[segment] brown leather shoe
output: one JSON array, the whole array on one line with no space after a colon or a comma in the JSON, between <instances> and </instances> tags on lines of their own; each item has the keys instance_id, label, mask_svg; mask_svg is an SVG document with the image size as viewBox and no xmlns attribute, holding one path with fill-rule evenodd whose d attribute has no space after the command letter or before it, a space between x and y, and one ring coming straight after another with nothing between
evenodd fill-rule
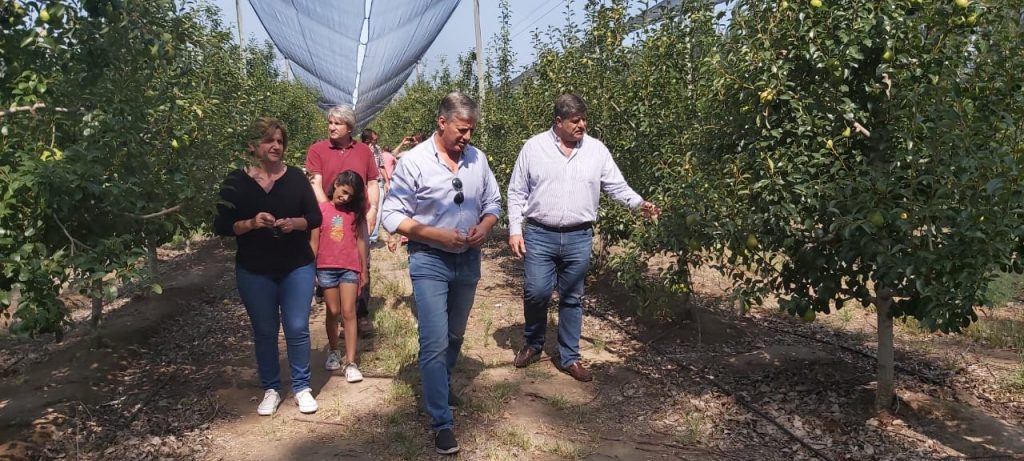
<instances>
[{"instance_id":1,"label":"brown leather shoe","mask_svg":"<svg viewBox=\"0 0 1024 461\"><path fill-rule=\"evenodd\" d=\"M563 372L569 375L578 381L585 382L590 382L593 378L592 373L584 367L581 363L577 361L567 367L557 367Z\"/></svg>"},{"instance_id":2,"label":"brown leather shoe","mask_svg":"<svg viewBox=\"0 0 1024 461\"><path fill-rule=\"evenodd\" d=\"M523 368L531 364L540 360L541 350L537 350L527 345L524 345L515 356L514 365L517 368Z\"/></svg>"}]
</instances>

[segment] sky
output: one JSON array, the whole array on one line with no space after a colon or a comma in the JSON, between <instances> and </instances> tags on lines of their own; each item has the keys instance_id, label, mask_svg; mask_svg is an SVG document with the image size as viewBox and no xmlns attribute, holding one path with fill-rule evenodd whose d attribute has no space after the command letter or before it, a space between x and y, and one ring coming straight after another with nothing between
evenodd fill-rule
<instances>
[{"instance_id":1,"label":"sky","mask_svg":"<svg viewBox=\"0 0 1024 461\"><path fill-rule=\"evenodd\" d=\"M586 0L510 0L512 12L511 31L511 47L516 55L516 69L530 65L534 57L531 33L535 29L545 30L552 26L564 25L566 6L570 8L577 23L583 20L582 10ZM453 15L422 60L424 72L428 75L440 69L443 60L452 66L457 55L475 47L473 16L473 0L461 0ZM481 32L485 47L485 54L492 37L498 32L500 25L498 0L480 0L481 14ZM258 18L247 0L241 0L243 31L247 39L252 38L261 41L269 39ZM209 0L221 9L225 26L234 29L236 24L235 0Z\"/></svg>"}]
</instances>

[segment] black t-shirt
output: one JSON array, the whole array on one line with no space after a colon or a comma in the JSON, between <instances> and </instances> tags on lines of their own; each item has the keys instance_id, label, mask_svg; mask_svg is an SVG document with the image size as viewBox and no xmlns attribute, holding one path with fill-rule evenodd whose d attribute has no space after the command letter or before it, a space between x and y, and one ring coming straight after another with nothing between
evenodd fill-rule
<instances>
[{"instance_id":1,"label":"black t-shirt","mask_svg":"<svg viewBox=\"0 0 1024 461\"><path fill-rule=\"evenodd\" d=\"M257 182L241 169L232 171L225 179L220 192L221 201L217 206L218 214L214 222L215 232L223 236L235 236L237 243L236 264L247 271L258 274L274 276L284 275L299 267L312 263L314 258L309 242L311 230L321 225L322 217L312 187L304 174L296 168L288 166L284 175L276 181L269 192L265 192ZM266 212L278 219L304 217L309 225L307 231L275 232L270 228L255 229L241 235L235 235L233 228L235 222L255 217L259 212Z\"/></svg>"}]
</instances>

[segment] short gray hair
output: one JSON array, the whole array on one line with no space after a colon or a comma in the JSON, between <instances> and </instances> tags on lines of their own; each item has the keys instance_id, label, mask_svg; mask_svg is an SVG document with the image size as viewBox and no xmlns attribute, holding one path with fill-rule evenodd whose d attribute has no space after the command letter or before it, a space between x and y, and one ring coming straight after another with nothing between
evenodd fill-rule
<instances>
[{"instance_id":1,"label":"short gray hair","mask_svg":"<svg viewBox=\"0 0 1024 461\"><path fill-rule=\"evenodd\" d=\"M352 106L346 105L340 105L331 108L327 114L327 121L334 119L347 125L351 134L355 129L355 114Z\"/></svg>"},{"instance_id":2,"label":"short gray hair","mask_svg":"<svg viewBox=\"0 0 1024 461\"><path fill-rule=\"evenodd\" d=\"M474 122L478 122L481 116L479 107L473 99L461 92L456 91L448 94L441 100L438 110L438 117L442 117L449 121L457 118L462 119L469 119Z\"/></svg>"},{"instance_id":3,"label":"short gray hair","mask_svg":"<svg viewBox=\"0 0 1024 461\"><path fill-rule=\"evenodd\" d=\"M565 93L557 97L554 104L554 118L560 118L564 120L576 115L586 115L587 111L587 106L583 99L577 95L569 93Z\"/></svg>"}]
</instances>

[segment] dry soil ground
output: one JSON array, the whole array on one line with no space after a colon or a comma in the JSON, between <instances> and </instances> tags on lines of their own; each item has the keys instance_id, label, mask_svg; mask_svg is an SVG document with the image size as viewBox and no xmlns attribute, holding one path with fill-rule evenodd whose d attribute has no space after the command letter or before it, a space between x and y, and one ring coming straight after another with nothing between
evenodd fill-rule
<instances>
[{"instance_id":1,"label":"dry soil ground","mask_svg":"<svg viewBox=\"0 0 1024 461\"><path fill-rule=\"evenodd\" d=\"M806 324L778 315L770 305L739 318L723 297L724 282L713 274L699 271L690 304L665 297L675 316L637 318L632 296L601 275L589 280L583 345L585 359L597 375L592 383L580 383L557 371L548 359L521 370L510 366L514 351L522 344L521 268L495 236L485 250L484 269L454 384L464 403L455 413L462 459L510 460L515 459L760 459L1011 459L1024 457L1024 392L1018 351L987 346L962 336L939 336L904 328L898 334L900 406L892 416L878 418L871 412L873 377L871 313L855 311ZM323 305L313 308L313 388L321 407L315 415L300 415L289 396L275 417L258 417L254 410L260 396L246 315L235 293L230 241L202 241L186 254L169 255L162 265L163 295L140 295L112 305L104 328L107 347L95 349L81 327L58 345L47 339L0 338L0 444L0 459L185 459L218 460L435 459L419 395L414 310L404 249L395 254L375 247L372 314L377 336L360 344L365 381L352 385L322 369L326 346ZM1020 315L1005 315L999 320L1024 330ZM557 351L552 324L544 358Z\"/></svg>"}]
</instances>

